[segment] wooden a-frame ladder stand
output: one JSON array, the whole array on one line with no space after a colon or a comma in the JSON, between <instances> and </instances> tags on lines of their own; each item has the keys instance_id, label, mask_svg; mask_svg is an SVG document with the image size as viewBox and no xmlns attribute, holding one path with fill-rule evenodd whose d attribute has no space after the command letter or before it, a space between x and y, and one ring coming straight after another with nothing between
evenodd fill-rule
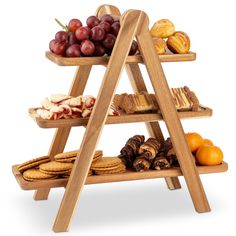
<instances>
[{"instance_id":1,"label":"wooden a-frame ladder stand","mask_svg":"<svg viewBox=\"0 0 236 236\"><path fill-rule=\"evenodd\" d=\"M183 129L171 96L169 88L158 56L153 45L148 26L149 22L148 16L142 11L136 10L128 10L121 17L121 27L117 39L107 66L106 71L96 101L95 105L88 123L86 129L80 148L80 152L75 162L68 182L65 191L53 228L54 232L60 232L67 231L74 211L81 192L85 183L87 176L99 138L108 115L108 110L111 104L124 65L127 72L134 92L147 91L138 63L126 64L126 61L133 39L136 38L142 58L150 78L161 112L169 133L184 177L194 205L197 212L208 212L210 209L202 184L190 151L187 145ZM75 76L69 95L74 96L82 95L86 85L92 65L83 65L77 68ZM63 152L65 146L71 129L70 127L57 128L49 153L52 160L55 154ZM162 144L164 140L158 121L146 123L150 136L156 137ZM115 6L104 5L97 9L97 17L107 13L115 15L120 15L119 11ZM181 188L178 177L165 177L166 182L169 189L176 189ZM50 188L46 188L35 191L34 200L45 200L48 196Z\"/></svg>"}]
</instances>

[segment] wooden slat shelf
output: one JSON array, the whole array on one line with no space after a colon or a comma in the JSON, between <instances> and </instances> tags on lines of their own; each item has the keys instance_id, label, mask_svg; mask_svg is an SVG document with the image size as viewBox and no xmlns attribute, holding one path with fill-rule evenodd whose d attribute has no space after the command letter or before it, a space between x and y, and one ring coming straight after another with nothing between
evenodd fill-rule
<instances>
[{"instance_id":1,"label":"wooden slat shelf","mask_svg":"<svg viewBox=\"0 0 236 236\"><path fill-rule=\"evenodd\" d=\"M29 109L29 113L31 117L35 120L39 127L44 128L58 128L65 127L82 126L86 126L88 122L89 118L82 118L66 119L50 120L46 120L36 116L35 110L31 109ZM150 122L159 121L163 119L161 114L157 113L150 113L148 114L122 114L119 116L108 116L107 121L106 119L106 124L116 124L129 123L146 122ZM179 118L184 119L206 117L212 116L212 109L202 106L200 110L195 112L191 111L182 112L178 112Z\"/></svg>"},{"instance_id":2,"label":"wooden slat shelf","mask_svg":"<svg viewBox=\"0 0 236 236\"><path fill-rule=\"evenodd\" d=\"M181 172L180 168L172 168L174 169L160 170L151 170L143 172L136 172L128 170L124 173L120 174L100 175L94 175L87 177L86 184L94 184L103 183L116 182L136 180L149 179L168 177L173 177L182 176L182 172ZM67 185L68 179L63 178L59 179L49 180L44 180L36 182L32 182L24 180L22 174L18 170L17 165L14 165L12 168L13 173L18 183L23 190L32 190L44 188L49 188L64 187ZM207 174L224 172L228 170L228 165L225 161L222 164L214 166L197 166L198 174Z\"/></svg>"},{"instance_id":3,"label":"wooden slat shelf","mask_svg":"<svg viewBox=\"0 0 236 236\"><path fill-rule=\"evenodd\" d=\"M74 66L95 65L107 65L110 57L109 56L95 57L86 57L68 58L59 56L49 51L46 51L46 57L50 60L58 65L63 66ZM161 62L173 62L188 61L192 61L196 60L196 53L192 52L187 53L189 54L176 54L168 53L163 55L159 55L159 58ZM126 62L127 64L142 63L143 63L143 60L141 55L137 55L133 56L128 56Z\"/></svg>"}]
</instances>

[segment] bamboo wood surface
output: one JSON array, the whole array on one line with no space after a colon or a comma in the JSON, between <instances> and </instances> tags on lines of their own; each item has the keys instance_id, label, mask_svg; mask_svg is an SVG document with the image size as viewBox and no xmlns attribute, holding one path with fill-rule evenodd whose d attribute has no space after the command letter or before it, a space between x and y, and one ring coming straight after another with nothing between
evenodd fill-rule
<instances>
[{"instance_id":1,"label":"bamboo wood surface","mask_svg":"<svg viewBox=\"0 0 236 236\"><path fill-rule=\"evenodd\" d=\"M80 152L76 160L69 179L64 196L63 197L54 225L53 230L56 232L60 232L67 231L81 191L85 183L95 150L99 138L107 117L109 108L113 99L116 87L118 83L121 72L125 64L126 59L138 25L143 19L143 12L137 11L128 11L121 20L121 27L107 67L97 99L87 126L85 134L80 147Z\"/></svg>"},{"instance_id":2,"label":"bamboo wood surface","mask_svg":"<svg viewBox=\"0 0 236 236\"><path fill-rule=\"evenodd\" d=\"M55 155L64 151L64 149L70 133L71 127L69 126L59 127L58 125L57 129L58 128L55 132L54 137L52 141L51 147L50 147L48 155L50 156L51 160L53 160ZM72 96L77 96L83 94L92 66L82 66L77 68L70 90L68 94ZM35 200L46 200L48 197L50 190L51 189L42 189L40 190L35 192L34 197Z\"/></svg>"},{"instance_id":3,"label":"bamboo wood surface","mask_svg":"<svg viewBox=\"0 0 236 236\"><path fill-rule=\"evenodd\" d=\"M140 69L138 63L136 64L126 64L125 68L132 86L134 93L139 92L144 92L142 91L148 92ZM148 131L150 137L155 137L162 145L164 142L164 138L159 124L157 120L156 122L145 122L146 127ZM116 16L121 16L121 14L118 8L114 6L108 5L103 5L97 10L97 14L96 14L98 18L105 14L110 14ZM181 188L180 181L179 183L178 177L166 177L165 180L168 187L168 188L172 190Z\"/></svg>"},{"instance_id":4,"label":"bamboo wood surface","mask_svg":"<svg viewBox=\"0 0 236 236\"><path fill-rule=\"evenodd\" d=\"M46 55L46 58L58 65L61 66L74 66L95 65L107 65L109 61L110 57L109 56L95 57L82 57L68 58L59 56L49 51L47 51L45 55ZM187 53L189 54L177 54L167 53L159 56L161 62L175 62L188 61L192 61L196 60L196 53L192 52ZM128 64L144 63L141 55L135 55L133 56L128 56L126 62Z\"/></svg>"},{"instance_id":5,"label":"bamboo wood surface","mask_svg":"<svg viewBox=\"0 0 236 236\"><path fill-rule=\"evenodd\" d=\"M126 114L121 112L121 116L108 116L108 117L105 122L107 124L118 124L129 123L146 122L150 122L152 126L152 122L158 121L162 121L163 119L162 115L158 113L154 113L134 114ZM53 128L66 127L81 126L85 126L89 123L89 118L80 118L66 119L50 120L46 120L39 117L36 117L36 114L34 110L30 109L29 112L30 116L34 119L38 126L42 128ZM213 114L211 109L207 107L201 106L200 110L195 112L196 111L184 111L178 112L178 115L179 119L187 119L196 118L209 117ZM157 135L159 134L154 134Z\"/></svg>"},{"instance_id":6,"label":"bamboo wood surface","mask_svg":"<svg viewBox=\"0 0 236 236\"><path fill-rule=\"evenodd\" d=\"M143 58L150 78L155 92L160 109L166 124L177 156L191 196L196 210L198 212L205 212L210 211L210 207L204 190L199 176L197 172L195 164L193 160L192 155L187 144L183 129L179 120L168 85L161 65L159 59L156 55L155 49L152 43L152 39L148 29L148 25L143 24L139 35L136 36L141 53Z\"/></svg>"},{"instance_id":7,"label":"bamboo wood surface","mask_svg":"<svg viewBox=\"0 0 236 236\"><path fill-rule=\"evenodd\" d=\"M119 174L101 175L93 175L86 178L85 184L92 184L105 183L116 182L127 181L138 180L158 178L162 178L182 176L182 172L180 168L171 168L173 169L161 170L150 170L143 172L138 172L127 170L126 173ZM18 170L17 165L12 166L12 171L20 187L24 190L47 189L51 188L66 187L67 183L68 183L68 179L63 179L45 180L34 182L24 180L22 174ZM197 172L200 174L208 174L219 173L227 171L228 167L227 163L223 162L222 164L214 166L197 166Z\"/></svg>"}]
</instances>

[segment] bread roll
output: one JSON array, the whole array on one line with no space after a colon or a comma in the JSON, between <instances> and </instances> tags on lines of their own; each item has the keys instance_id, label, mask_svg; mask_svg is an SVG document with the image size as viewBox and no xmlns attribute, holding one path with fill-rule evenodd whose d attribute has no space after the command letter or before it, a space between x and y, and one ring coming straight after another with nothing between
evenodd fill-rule
<instances>
[{"instance_id":1,"label":"bread roll","mask_svg":"<svg viewBox=\"0 0 236 236\"><path fill-rule=\"evenodd\" d=\"M173 35L168 38L167 42L167 46L170 51L174 53L180 54L184 54L189 52L190 48L190 39L186 33L180 31L176 31Z\"/></svg>"},{"instance_id":2,"label":"bread roll","mask_svg":"<svg viewBox=\"0 0 236 236\"><path fill-rule=\"evenodd\" d=\"M151 29L151 33L152 37L165 38L169 37L170 36L175 32L175 28L173 23L170 20L166 19L162 19L154 23L154 24Z\"/></svg>"},{"instance_id":3,"label":"bread roll","mask_svg":"<svg viewBox=\"0 0 236 236\"><path fill-rule=\"evenodd\" d=\"M167 46L165 40L161 38L153 38L153 42L158 55L162 54L165 54Z\"/></svg>"}]
</instances>

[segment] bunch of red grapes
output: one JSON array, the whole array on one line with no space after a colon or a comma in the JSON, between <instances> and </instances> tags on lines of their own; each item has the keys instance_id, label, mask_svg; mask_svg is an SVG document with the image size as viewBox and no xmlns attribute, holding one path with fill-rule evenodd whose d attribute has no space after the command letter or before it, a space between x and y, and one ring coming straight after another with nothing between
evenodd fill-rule
<instances>
[{"instance_id":1,"label":"bunch of red grapes","mask_svg":"<svg viewBox=\"0 0 236 236\"><path fill-rule=\"evenodd\" d=\"M57 32L54 39L50 41L49 46L50 50L54 53L61 56L71 57L90 56L104 56L105 54L110 55L114 46L120 27L120 23L118 19L114 19L111 15L107 14L98 19L96 16L91 16L87 18L86 23L84 27L79 19L71 19L68 26L64 26L57 20L56 20L65 30ZM136 41L133 40L129 55L135 55L138 50L138 46Z\"/></svg>"}]
</instances>

